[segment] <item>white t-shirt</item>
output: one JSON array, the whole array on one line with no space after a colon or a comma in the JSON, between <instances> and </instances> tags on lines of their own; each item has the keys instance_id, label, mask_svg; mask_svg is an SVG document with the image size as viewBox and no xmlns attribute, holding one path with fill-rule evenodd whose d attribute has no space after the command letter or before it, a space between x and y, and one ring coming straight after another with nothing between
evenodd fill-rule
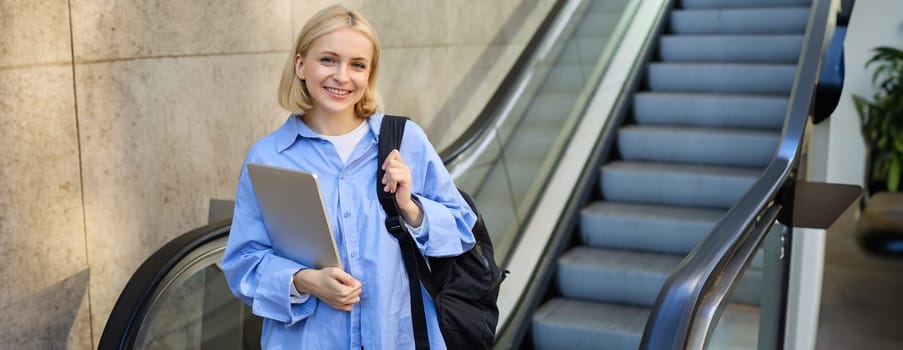
<instances>
[{"instance_id":1,"label":"white t-shirt","mask_svg":"<svg viewBox=\"0 0 903 350\"><path fill-rule=\"evenodd\" d=\"M347 164L348 159L356 146L366 134L368 130L368 123L362 121L358 127L351 131L342 135L331 136L321 135L324 138L331 142L338 152L340 158L344 164Z\"/></svg>"}]
</instances>

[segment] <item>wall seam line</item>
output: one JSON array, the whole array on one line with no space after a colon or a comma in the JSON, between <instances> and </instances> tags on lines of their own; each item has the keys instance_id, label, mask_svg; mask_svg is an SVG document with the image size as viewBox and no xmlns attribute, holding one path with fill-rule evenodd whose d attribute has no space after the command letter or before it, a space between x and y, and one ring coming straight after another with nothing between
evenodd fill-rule
<instances>
[{"instance_id":1,"label":"wall seam line","mask_svg":"<svg viewBox=\"0 0 903 350\"><path fill-rule=\"evenodd\" d=\"M82 209L83 223L84 252L85 260L89 272L89 276L86 294L88 306L89 330L89 340L92 348L95 348L94 341L94 319L91 288L91 269L90 258L88 253L89 249L87 229L87 212L86 207L82 149L80 133L80 128L78 108L78 102L76 72L76 60L74 50L74 36L71 0L67 0L69 26L71 63L72 75L73 103L74 109L79 173L79 177Z\"/></svg>"},{"instance_id":2,"label":"wall seam line","mask_svg":"<svg viewBox=\"0 0 903 350\"><path fill-rule=\"evenodd\" d=\"M82 59L76 63L85 65L90 64L112 63L121 62L137 61L146 60L169 59L194 58L217 57L245 56L250 55L259 55L280 54L288 52L287 50L274 50L270 51L248 51L238 52L216 53L184 54L168 54L143 56L108 58L90 59ZM74 60L74 53L73 55L73 62Z\"/></svg>"}]
</instances>

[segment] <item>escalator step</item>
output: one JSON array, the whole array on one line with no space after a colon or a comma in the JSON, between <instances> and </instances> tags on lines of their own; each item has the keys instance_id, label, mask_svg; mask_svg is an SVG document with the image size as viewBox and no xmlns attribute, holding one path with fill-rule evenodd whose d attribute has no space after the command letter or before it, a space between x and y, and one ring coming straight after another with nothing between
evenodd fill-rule
<instances>
[{"instance_id":1,"label":"escalator step","mask_svg":"<svg viewBox=\"0 0 903 350\"><path fill-rule=\"evenodd\" d=\"M681 0L681 6L686 9L697 8L747 8L778 7L791 7L808 6L810 2L809 0Z\"/></svg>"},{"instance_id":2,"label":"escalator step","mask_svg":"<svg viewBox=\"0 0 903 350\"><path fill-rule=\"evenodd\" d=\"M669 275L684 258L680 255L662 254L586 247L581 246L570 249L559 259L557 279L562 296L580 299L611 302L643 306L652 306L660 289Z\"/></svg>"},{"instance_id":3,"label":"escalator step","mask_svg":"<svg viewBox=\"0 0 903 350\"><path fill-rule=\"evenodd\" d=\"M662 61L671 62L738 62L761 63L796 63L802 46L803 35L663 35L660 40L659 52Z\"/></svg>"},{"instance_id":4,"label":"escalator step","mask_svg":"<svg viewBox=\"0 0 903 350\"><path fill-rule=\"evenodd\" d=\"M721 210L649 205L599 201L589 205L581 211L580 232L584 244L593 247L602 247L681 254L687 253L702 239L723 216L725 211Z\"/></svg>"},{"instance_id":5,"label":"escalator step","mask_svg":"<svg viewBox=\"0 0 903 350\"><path fill-rule=\"evenodd\" d=\"M555 298L542 305L533 315L532 324L533 345L538 349L592 349L607 350L638 349L640 344L645 325L651 312L648 308L615 304L601 303L571 299ZM756 349L760 319L760 308L753 306L730 303L725 308L718 321L718 326L714 329L708 348L713 349Z\"/></svg>"},{"instance_id":6,"label":"escalator step","mask_svg":"<svg viewBox=\"0 0 903 350\"><path fill-rule=\"evenodd\" d=\"M614 161L601 167L601 185L603 197L607 200L623 202L657 204L698 207L727 208L733 205L750 188L761 172L762 168L747 168L695 165Z\"/></svg>"},{"instance_id":7,"label":"escalator step","mask_svg":"<svg viewBox=\"0 0 903 350\"><path fill-rule=\"evenodd\" d=\"M765 167L778 147L779 131L739 129L662 126L631 125L620 128L618 132L618 145L623 159L630 160L739 166L750 167Z\"/></svg>"},{"instance_id":8,"label":"escalator step","mask_svg":"<svg viewBox=\"0 0 903 350\"><path fill-rule=\"evenodd\" d=\"M754 8L732 9L677 9L671 12L670 27L672 33L679 34L701 34L724 33L771 34L804 33L810 12L809 7L790 7L786 8Z\"/></svg>"},{"instance_id":9,"label":"escalator step","mask_svg":"<svg viewBox=\"0 0 903 350\"><path fill-rule=\"evenodd\" d=\"M538 349L635 349L639 347L644 327L650 313L647 308L564 299L553 299L546 303L534 313L532 324L533 344Z\"/></svg>"},{"instance_id":10,"label":"escalator step","mask_svg":"<svg viewBox=\"0 0 903 350\"><path fill-rule=\"evenodd\" d=\"M659 92L639 92L635 95L633 103L634 115L638 123L645 124L690 125L720 127L757 128L780 129L783 123L788 101L787 97L766 95L707 94L703 93Z\"/></svg>"},{"instance_id":11,"label":"escalator step","mask_svg":"<svg viewBox=\"0 0 903 350\"><path fill-rule=\"evenodd\" d=\"M656 91L706 92L717 93L782 94L790 94L796 70L796 64L748 64L726 63L650 63L648 69L648 82L651 90Z\"/></svg>"}]
</instances>

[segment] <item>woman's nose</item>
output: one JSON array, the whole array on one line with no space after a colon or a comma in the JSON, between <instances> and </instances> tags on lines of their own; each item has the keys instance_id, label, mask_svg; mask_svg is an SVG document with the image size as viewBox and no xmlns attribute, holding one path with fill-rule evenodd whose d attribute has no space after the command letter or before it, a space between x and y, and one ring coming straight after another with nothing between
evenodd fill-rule
<instances>
[{"instance_id":1,"label":"woman's nose","mask_svg":"<svg viewBox=\"0 0 903 350\"><path fill-rule=\"evenodd\" d=\"M345 82L348 80L347 69L344 65L338 65L333 75L334 79L340 82Z\"/></svg>"}]
</instances>

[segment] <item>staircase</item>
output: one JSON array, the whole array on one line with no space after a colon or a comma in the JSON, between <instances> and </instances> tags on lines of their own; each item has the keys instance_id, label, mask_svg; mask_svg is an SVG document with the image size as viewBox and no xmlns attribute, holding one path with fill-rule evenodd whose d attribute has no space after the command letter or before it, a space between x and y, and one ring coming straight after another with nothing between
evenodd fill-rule
<instances>
[{"instance_id":1,"label":"staircase","mask_svg":"<svg viewBox=\"0 0 903 350\"><path fill-rule=\"evenodd\" d=\"M600 169L598 199L582 209L579 229L580 244L566 250L558 260L552 299L546 300L534 313L530 333L534 349L638 349L650 309L669 274L755 181L776 150L808 18L809 0L683 0L672 10L666 30L659 38L656 58L647 66L644 84L634 95L632 112L617 133L615 152ZM761 259L756 259L733 294L720 325L744 336L714 336L710 349L729 345L733 348L755 347L755 332L758 322L758 285L761 278ZM745 344L736 344L738 338L751 339Z\"/></svg>"}]
</instances>

